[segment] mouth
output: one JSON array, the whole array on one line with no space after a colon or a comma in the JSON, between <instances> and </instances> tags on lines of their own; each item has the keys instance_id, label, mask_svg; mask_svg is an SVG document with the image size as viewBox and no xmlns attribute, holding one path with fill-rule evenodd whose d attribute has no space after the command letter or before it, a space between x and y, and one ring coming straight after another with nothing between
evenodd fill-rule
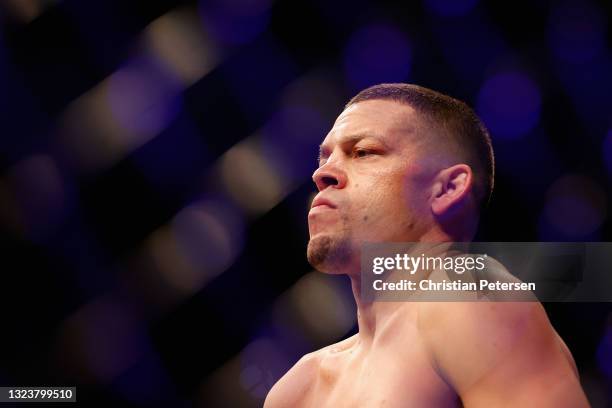
<instances>
[{"instance_id":1,"label":"mouth","mask_svg":"<svg viewBox=\"0 0 612 408\"><path fill-rule=\"evenodd\" d=\"M325 212L327 212L336 209L336 205L334 203L327 199L317 196L313 201L310 210L308 214L309 218Z\"/></svg>"},{"instance_id":2,"label":"mouth","mask_svg":"<svg viewBox=\"0 0 612 408\"><path fill-rule=\"evenodd\" d=\"M334 210L334 208L330 206L326 205L320 205L316 206L313 206L310 210L308 214L309 217L325 212Z\"/></svg>"},{"instance_id":3,"label":"mouth","mask_svg":"<svg viewBox=\"0 0 612 408\"><path fill-rule=\"evenodd\" d=\"M316 208L321 207L326 207L329 209L335 209L336 207L334 203L327 199L319 196L317 196L313 201L311 207L311 211Z\"/></svg>"}]
</instances>

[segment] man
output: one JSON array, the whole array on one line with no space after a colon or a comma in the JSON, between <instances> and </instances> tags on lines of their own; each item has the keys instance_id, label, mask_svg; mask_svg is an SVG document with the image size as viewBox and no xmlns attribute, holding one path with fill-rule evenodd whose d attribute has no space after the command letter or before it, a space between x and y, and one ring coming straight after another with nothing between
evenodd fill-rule
<instances>
[{"instance_id":1,"label":"man","mask_svg":"<svg viewBox=\"0 0 612 408\"><path fill-rule=\"evenodd\" d=\"M265 407L500 407L584 407L589 405L582 390L571 354L550 324L541 305L536 302L371 302L364 299L361 292L360 249L364 242L410 242L437 243L471 240L475 234L480 206L488 201L493 185L493 155L488 133L473 111L462 102L428 89L408 84L382 84L363 90L348 103L321 145L319 167L312 176L318 190L308 217L310 234L308 261L321 272L349 275L357 307L359 333L345 340L304 356L272 389L266 399Z\"/></svg>"}]
</instances>

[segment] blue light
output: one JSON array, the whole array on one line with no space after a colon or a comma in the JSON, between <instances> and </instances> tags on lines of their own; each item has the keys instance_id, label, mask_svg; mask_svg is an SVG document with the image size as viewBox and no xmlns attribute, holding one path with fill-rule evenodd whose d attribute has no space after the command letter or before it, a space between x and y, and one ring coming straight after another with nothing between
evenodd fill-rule
<instances>
[{"instance_id":1,"label":"blue light","mask_svg":"<svg viewBox=\"0 0 612 408\"><path fill-rule=\"evenodd\" d=\"M260 337L251 342L243 351L240 355L240 371L239 381L242 389L256 399L263 399L277 380L281 377L282 373L286 372L288 356L285 353L281 344L277 343L276 339L272 338Z\"/></svg>"},{"instance_id":2,"label":"blue light","mask_svg":"<svg viewBox=\"0 0 612 408\"><path fill-rule=\"evenodd\" d=\"M582 63L590 61L605 50L605 22L600 11L586 1L574 2L564 3L552 12L549 29L549 38L551 49L557 58L573 63Z\"/></svg>"},{"instance_id":3,"label":"blue light","mask_svg":"<svg viewBox=\"0 0 612 408\"><path fill-rule=\"evenodd\" d=\"M479 114L491 132L493 138L498 137L512 139L521 137L532 131L539 121L541 104L541 96L536 84L527 76L519 72L503 72L488 78L484 83L478 96L477 109Z\"/></svg>"},{"instance_id":4,"label":"blue light","mask_svg":"<svg viewBox=\"0 0 612 408\"><path fill-rule=\"evenodd\" d=\"M345 48L344 65L345 75L350 85L356 90L360 90L375 84L389 82L403 82L407 80L410 74L412 58L412 49L404 33L394 26L385 24L374 24L362 28L353 34Z\"/></svg>"},{"instance_id":5,"label":"blue light","mask_svg":"<svg viewBox=\"0 0 612 408\"><path fill-rule=\"evenodd\" d=\"M606 195L596 182L586 177L572 174L561 177L548 189L546 202L540 223L540 239L545 240L592 240L598 236L600 228L606 216L607 202Z\"/></svg>"},{"instance_id":6,"label":"blue light","mask_svg":"<svg viewBox=\"0 0 612 408\"><path fill-rule=\"evenodd\" d=\"M316 159L318 152L318 147L328 130L328 125L317 111L307 106L292 105L284 107L274 114L270 120L265 126L262 133L262 147L264 154L270 162L280 166L284 174L292 179L301 180L309 178L316 167Z\"/></svg>"},{"instance_id":7,"label":"blue light","mask_svg":"<svg viewBox=\"0 0 612 408\"><path fill-rule=\"evenodd\" d=\"M594 232L600 224L600 219L599 215L589 202L581 197L577 196L560 196L552 199L548 202L545 209L549 222L567 238L574 238L576 239L583 238Z\"/></svg>"},{"instance_id":8,"label":"blue light","mask_svg":"<svg viewBox=\"0 0 612 408\"><path fill-rule=\"evenodd\" d=\"M200 11L205 28L210 31L217 41L230 45L239 45L246 44L252 41L267 28L270 18L269 7L271 3L267 0L235 0L233 1L202 1Z\"/></svg>"},{"instance_id":9,"label":"blue light","mask_svg":"<svg viewBox=\"0 0 612 408\"><path fill-rule=\"evenodd\" d=\"M109 79L106 97L112 115L121 127L137 134L153 137L166 128L182 109L182 99L181 88L176 78L154 60L146 57L138 57L129 61ZM124 142L129 145L128 141Z\"/></svg>"}]
</instances>

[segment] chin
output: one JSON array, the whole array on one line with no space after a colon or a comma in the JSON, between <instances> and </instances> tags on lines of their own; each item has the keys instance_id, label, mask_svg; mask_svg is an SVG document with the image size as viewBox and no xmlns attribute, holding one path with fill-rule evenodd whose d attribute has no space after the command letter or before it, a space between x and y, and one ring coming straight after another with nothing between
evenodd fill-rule
<instances>
[{"instance_id":1,"label":"chin","mask_svg":"<svg viewBox=\"0 0 612 408\"><path fill-rule=\"evenodd\" d=\"M309 263L318 271L330 274L341 274L348 273L351 265L355 263L353 259L355 252L347 239L340 239L326 235L317 234L316 236L310 239L307 249L307 258Z\"/></svg>"}]
</instances>

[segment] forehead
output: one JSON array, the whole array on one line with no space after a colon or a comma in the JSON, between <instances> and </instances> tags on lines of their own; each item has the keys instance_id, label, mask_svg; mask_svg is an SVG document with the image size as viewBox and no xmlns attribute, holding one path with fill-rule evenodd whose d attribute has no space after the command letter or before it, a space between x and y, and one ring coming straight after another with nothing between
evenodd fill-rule
<instances>
[{"instance_id":1,"label":"forehead","mask_svg":"<svg viewBox=\"0 0 612 408\"><path fill-rule=\"evenodd\" d=\"M387 100L369 100L352 104L339 115L330 131L325 138L322 145L327 146L342 142L347 138L353 138L358 135L372 135L377 137L387 144L394 145L407 140L406 136L415 134L418 120L416 111L409 105Z\"/></svg>"}]
</instances>

